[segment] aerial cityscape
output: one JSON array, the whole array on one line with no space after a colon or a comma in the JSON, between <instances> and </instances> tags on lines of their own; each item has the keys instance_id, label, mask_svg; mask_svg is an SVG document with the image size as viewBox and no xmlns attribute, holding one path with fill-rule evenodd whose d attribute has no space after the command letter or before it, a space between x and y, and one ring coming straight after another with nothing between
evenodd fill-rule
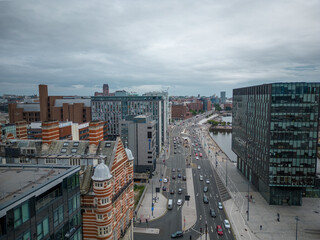
<instances>
[{"instance_id":1,"label":"aerial cityscape","mask_svg":"<svg viewBox=\"0 0 320 240\"><path fill-rule=\"evenodd\" d=\"M319 78L320 46L320 2L316 1L217 1L106 1L0 1L0 181L0 240L64 239L69 240L140 240L168 239L205 240L216 239L237 240L320 239L320 82Z\"/></svg>"}]
</instances>

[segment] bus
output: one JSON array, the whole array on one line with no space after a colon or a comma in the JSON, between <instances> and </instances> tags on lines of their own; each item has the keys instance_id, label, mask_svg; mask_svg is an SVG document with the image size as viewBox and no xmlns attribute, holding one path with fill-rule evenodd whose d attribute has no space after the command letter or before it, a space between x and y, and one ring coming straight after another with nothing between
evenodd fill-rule
<instances>
[{"instance_id":1,"label":"bus","mask_svg":"<svg viewBox=\"0 0 320 240\"><path fill-rule=\"evenodd\" d=\"M167 205L168 210L171 210L173 207L173 200L172 199L168 199L168 207Z\"/></svg>"}]
</instances>

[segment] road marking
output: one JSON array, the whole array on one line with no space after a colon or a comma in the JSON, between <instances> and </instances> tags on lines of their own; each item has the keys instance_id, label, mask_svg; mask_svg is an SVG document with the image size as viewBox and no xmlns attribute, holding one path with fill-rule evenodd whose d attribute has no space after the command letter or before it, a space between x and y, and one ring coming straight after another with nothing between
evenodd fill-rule
<instances>
[{"instance_id":1,"label":"road marking","mask_svg":"<svg viewBox=\"0 0 320 240\"><path fill-rule=\"evenodd\" d=\"M210 226L211 230L212 233L213 231L213 230L212 226Z\"/></svg>"},{"instance_id":2,"label":"road marking","mask_svg":"<svg viewBox=\"0 0 320 240\"><path fill-rule=\"evenodd\" d=\"M199 219L201 220L202 219L202 215L200 215Z\"/></svg>"},{"instance_id":3,"label":"road marking","mask_svg":"<svg viewBox=\"0 0 320 240\"><path fill-rule=\"evenodd\" d=\"M210 194L211 199L212 197L211 192Z\"/></svg>"}]
</instances>

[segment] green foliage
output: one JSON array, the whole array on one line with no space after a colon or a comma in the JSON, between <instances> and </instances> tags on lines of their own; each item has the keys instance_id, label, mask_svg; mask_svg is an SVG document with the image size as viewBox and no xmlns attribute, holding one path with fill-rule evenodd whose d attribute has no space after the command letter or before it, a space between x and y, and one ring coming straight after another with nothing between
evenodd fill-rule
<instances>
[{"instance_id":1,"label":"green foliage","mask_svg":"<svg viewBox=\"0 0 320 240\"><path fill-rule=\"evenodd\" d=\"M213 125L213 126L217 126L219 123L217 121L213 120L208 120L207 122Z\"/></svg>"},{"instance_id":2,"label":"green foliage","mask_svg":"<svg viewBox=\"0 0 320 240\"><path fill-rule=\"evenodd\" d=\"M193 116L197 115L197 112L194 110L190 109L189 111L191 112Z\"/></svg>"},{"instance_id":3,"label":"green foliage","mask_svg":"<svg viewBox=\"0 0 320 240\"><path fill-rule=\"evenodd\" d=\"M215 110L217 111L221 111L222 110L219 104L214 104Z\"/></svg>"}]
</instances>

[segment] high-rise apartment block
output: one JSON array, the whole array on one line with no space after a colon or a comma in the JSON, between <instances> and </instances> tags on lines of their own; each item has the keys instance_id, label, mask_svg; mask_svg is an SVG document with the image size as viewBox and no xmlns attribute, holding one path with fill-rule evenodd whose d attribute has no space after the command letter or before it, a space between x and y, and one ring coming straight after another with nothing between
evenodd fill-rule
<instances>
[{"instance_id":1,"label":"high-rise apartment block","mask_svg":"<svg viewBox=\"0 0 320 240\"><path fill-rule=\"evenodd\" d=\"M167 112L164 102L166 99L162 96L123 96L125 97L117 96L101 96L97 97L92 97L91 100L92 119L95 120L108 121L108 138L111 140L117 139L115 138L120 135L119 123L123 120L130 119L136 116L141 115L150 115L152 119L156 121L156 146L157 154L159 154L161 148L164 142L167 137L167 130L166 126L168 125Z\"/></svg>"},{"instance_id":2,"label":"high-rise apartment block","mask_svg":"<svg viewBox=\"0 0 320 240\"><path fill-rule=\"evenodd\" d=\"M226 102L226 92L225 91L221 91L220 96L220 100L222 104L225 104Z\"/></svg>"},{"instance_id":3,"label":"high-rise apartment block","mask_svg":"<svg viewBox=\"0 0 320 240\"><path fill-rule=\"evenodd\" d=\"M269 204L275 204L279 205L283 204L298 205L302 205L302 195L313 188L315 184L317 165L317 151L319 120L320 83L275 83L236 89L233 90L233 119L232 150L237 154L237 167L250 181L259 191Z\"/></svg>"}]
</instances>

